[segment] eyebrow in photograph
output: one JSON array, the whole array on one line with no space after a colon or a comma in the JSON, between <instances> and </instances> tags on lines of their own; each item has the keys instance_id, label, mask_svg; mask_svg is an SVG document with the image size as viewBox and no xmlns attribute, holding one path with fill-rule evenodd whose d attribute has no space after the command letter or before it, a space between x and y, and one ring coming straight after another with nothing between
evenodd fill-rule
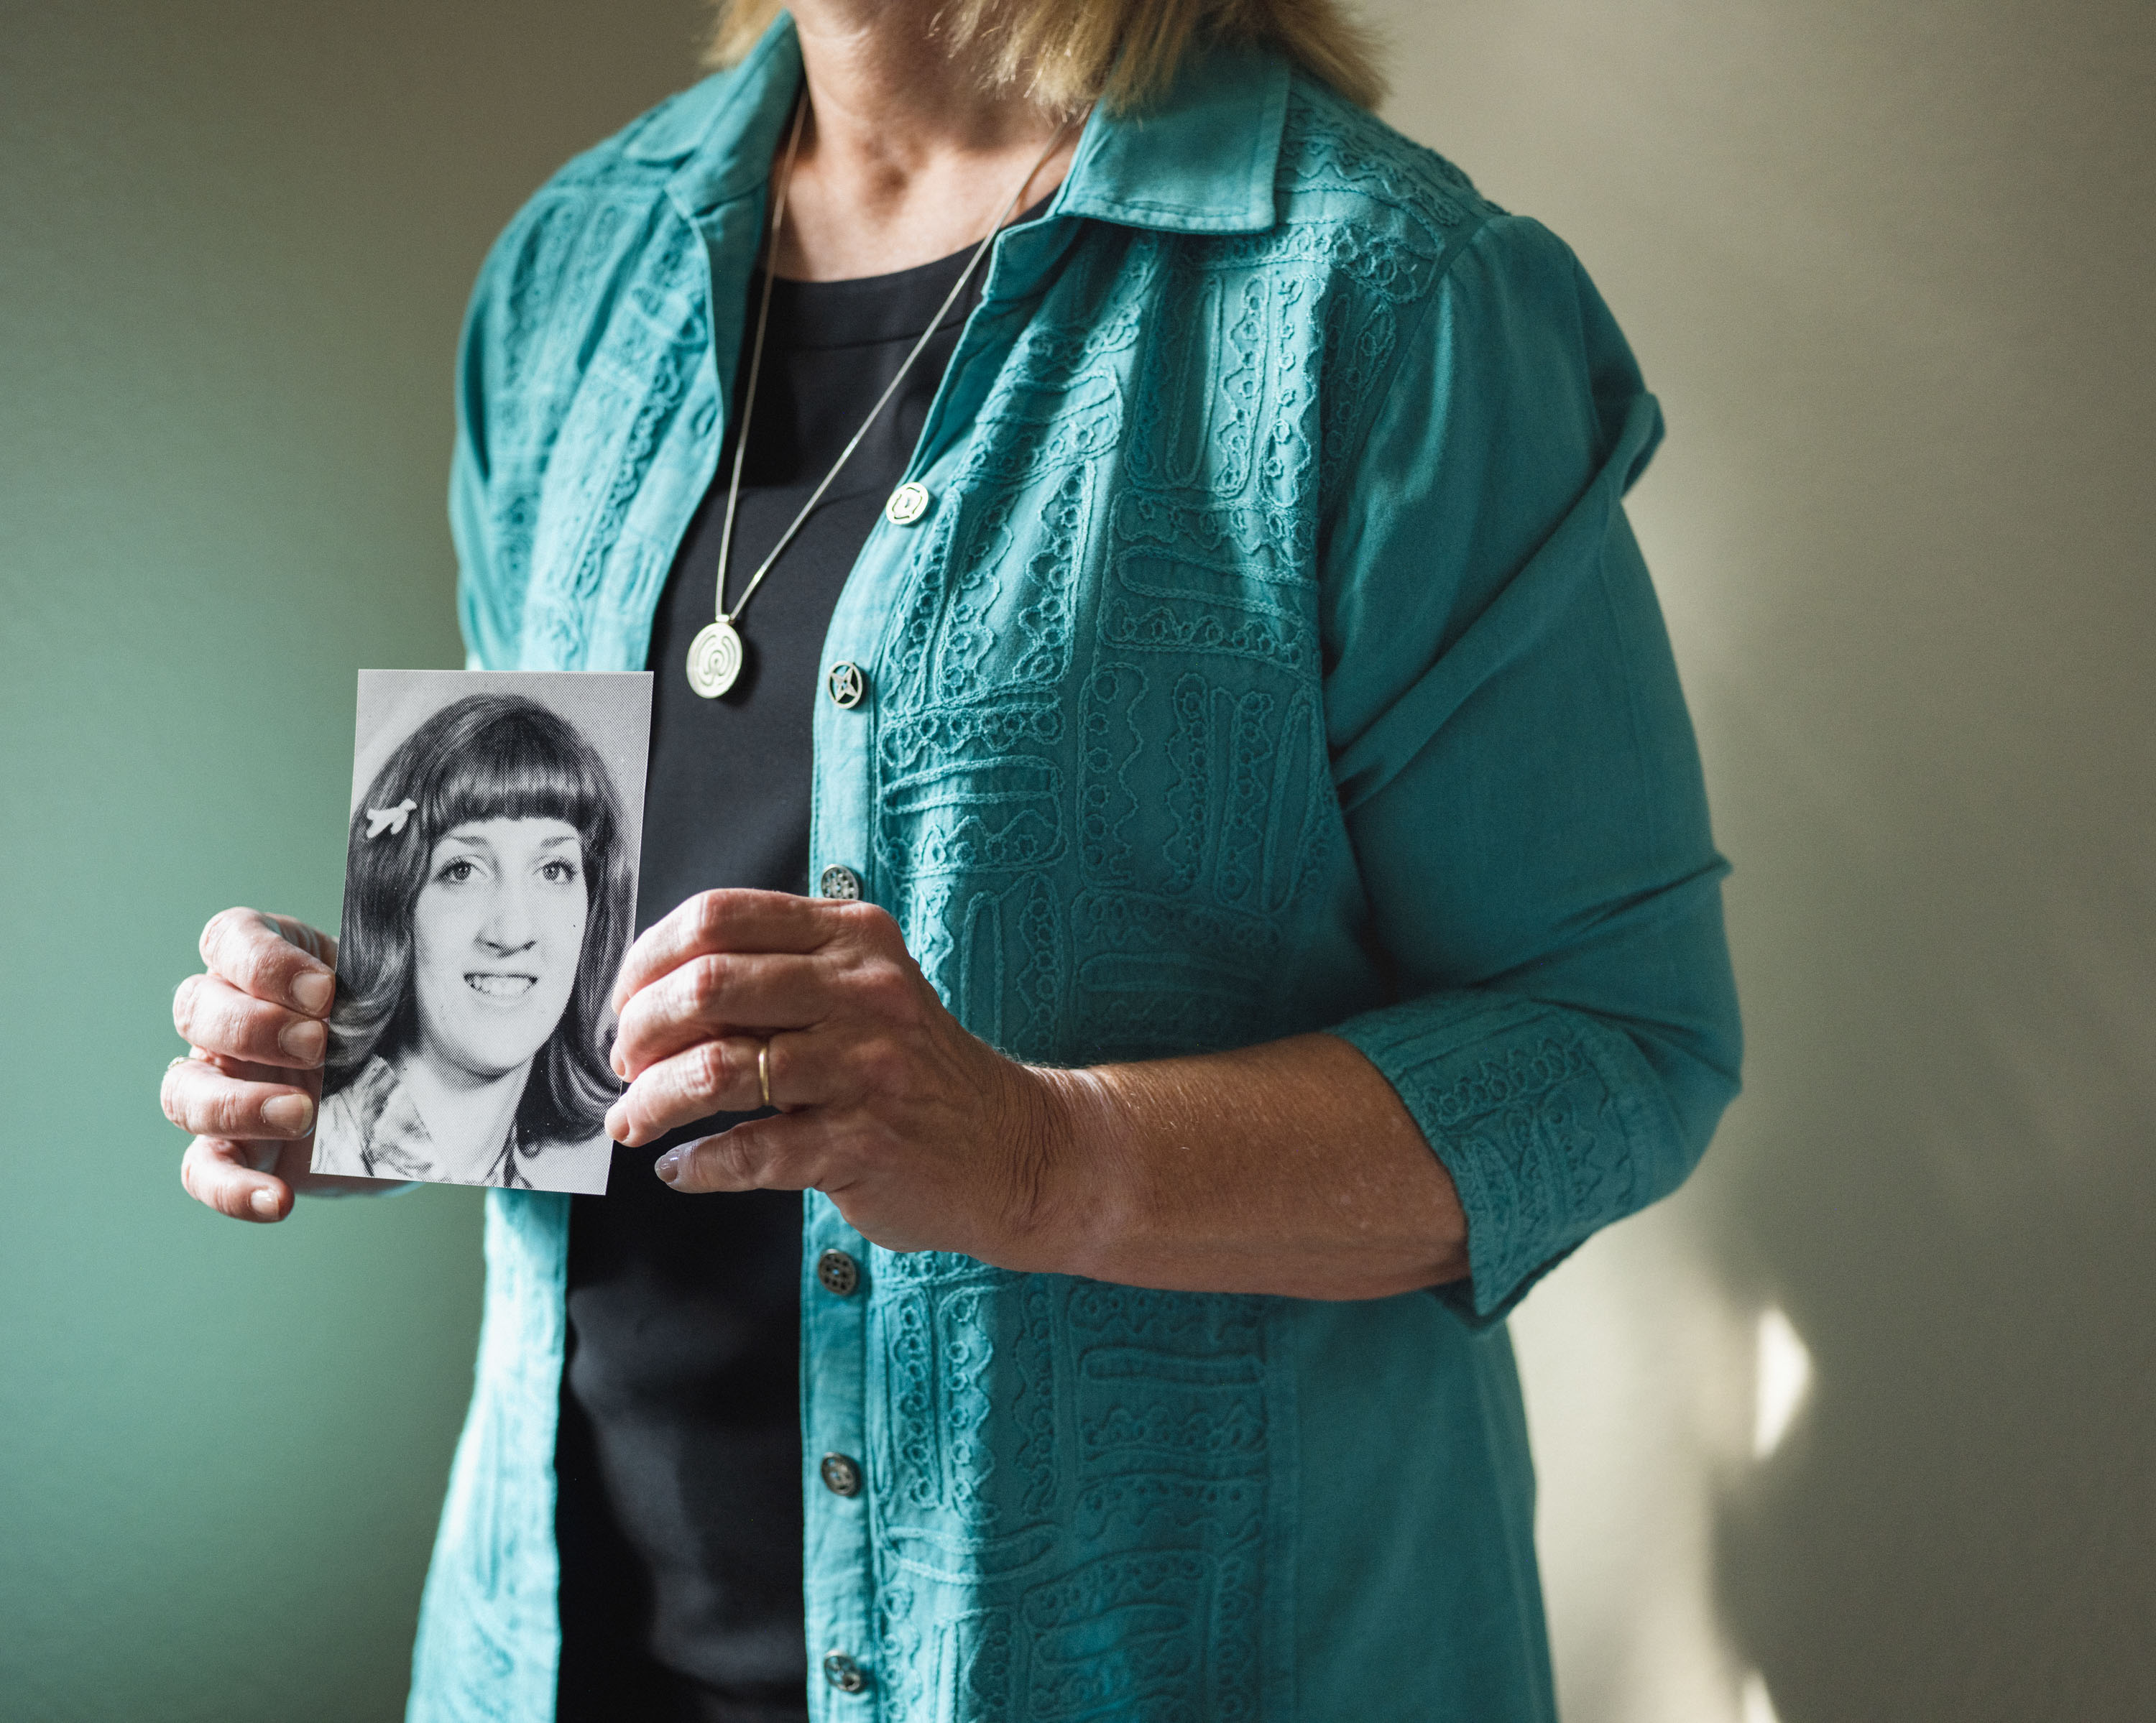
<instances>
[{"instance_id":1,"label":"eyebrow in photograph","mask_svg":"<svg viewBox=\"0 0 2156 1723\"><path fill-rule=\"evenodd\" d=\"M445 834L441 842L461 843L483 848L491 848L490 839L468 827L458 827ZM570 832L548 837L542 840L537 847L545 849L568 844L581 844L580 833Z\"/></svg>"}]
</instances>

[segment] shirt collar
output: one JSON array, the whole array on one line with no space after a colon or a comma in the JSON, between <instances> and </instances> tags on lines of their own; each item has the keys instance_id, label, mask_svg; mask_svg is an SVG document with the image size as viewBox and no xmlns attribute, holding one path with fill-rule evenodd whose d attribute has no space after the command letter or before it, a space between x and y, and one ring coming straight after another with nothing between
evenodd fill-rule
<instances>
[{"instance_id":1,"label":"shirt collar","mask_svg":"<svg viewBox=\"0 0 2156 1723\"><path fill-rule=\"evenodd\" d=\"M1275 182L1290 79L1288 64L1276 54L1249 48L1217 48L1194 58L1164 97L1141 115L1111 115L1097 106L1085 124L1073 164L1048 213L1091 218L1137 228L1199 234L1261 232L1275 223ZM740 65L683 92L643 121L623 145L628 157L649 163L678 163L667 187L669 197L692 219L720 204L762 190L800 77L800 54L792 19L783 13Z\"/></svg>"},{"instance_id":2,"label":"shirt collar","mask_svg":"<svg viewBox=\"0 0 2156 1723\"><path fill-rule=\"evenodd\" d=\"M1290 81L1289 67L1279 56L1256 49L1219 48L1193 59L1158 105L1137 115L1111 115L1097 106L1086 125L1070 173L1050 213L1089 217L1134 227L1191 233L1252 233L1270 228L1276 220L1276 178Z\"/></svg>"}]
</instances>

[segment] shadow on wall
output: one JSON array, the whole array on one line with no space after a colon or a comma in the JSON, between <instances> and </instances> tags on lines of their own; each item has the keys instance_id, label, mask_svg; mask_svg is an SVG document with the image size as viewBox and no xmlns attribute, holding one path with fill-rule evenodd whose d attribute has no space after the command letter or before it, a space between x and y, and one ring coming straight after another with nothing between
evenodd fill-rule
<instances>
[{"instance_id":1,"label":"shadow on wall","mask_svg":"<svg viewBox=\"0 0 2156 1723\"><path fill-rule=\"evenodd\" d=\"M2145 393L2156 367L2147 283L2156 275L2156 12L2140 3L1714 4L1536 0L1431 8L1373 8L1395 40L1394 120L1460 162L1503 203L1543 217L1580 252L1630 335L1671 419L1671 440L1633 505L1671 619L1707 756L1752 1049L1746 1092L1694 1183L1665 1208L1593 1243L1529 1303L1518 1324L1543 1477L1542 1542L1568 1723L2018 1723L2143 1718L2156 1674L2156 874L2146 838L2155 746L2146 668L2156 625L2156 449Z\"/></svg>"}]
</instances>

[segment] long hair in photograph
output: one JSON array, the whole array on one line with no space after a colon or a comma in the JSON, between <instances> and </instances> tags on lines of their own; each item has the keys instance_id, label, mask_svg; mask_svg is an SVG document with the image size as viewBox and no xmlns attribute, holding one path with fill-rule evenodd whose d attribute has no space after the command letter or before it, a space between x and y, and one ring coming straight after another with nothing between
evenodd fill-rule
<instances>
[{"instance_id":1,"label":"long hair in photograph","mask_svg":"<svg viewBox=\"0 0 2156 1723\"><path fill-rule=\"evenodd\" d=\"M324 1085L325 1098L347 1086L375 1054L390 1057L410 1046L416 1034L413 915L435 843L461 823L501 818L557 818L575 827L580 837L587 885L587 918L576 977L562 1018L536 1059L516 1116L519 1134L528 1143L583 1141L598 1131L621 1085L608 1063L603 1034L611 987L629 940L632 893L623 815L605 762L572 725L543 705L520 695L479 693L444 706L414 730L387 759L354 813L350 831L338 982ZM367 838L367 809L392 808L412 802L405 828L392 839Z\"/></svg>"}]
</instances>

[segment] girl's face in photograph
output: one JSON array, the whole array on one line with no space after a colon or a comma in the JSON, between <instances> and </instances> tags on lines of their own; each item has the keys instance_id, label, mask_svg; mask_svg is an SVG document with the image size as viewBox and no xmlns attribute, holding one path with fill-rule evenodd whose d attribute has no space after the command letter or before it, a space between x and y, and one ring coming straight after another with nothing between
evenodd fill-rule
<instances>
[{"instance_id":1,"label":"girl's face in photograph","mask_svg":"<svg viewBox=\"0 0 2156 1723\"><path fill-rule=\"evenodd\" d=\"M558 818L499 818L462 823L436 844L413 911L414 976L420 1049L427 1056L484 1079L503 1075L533 1057L552 1034L568 1002L577 975L588 906L581 842L576 827Z\"/></svg>"}]
</instances>

